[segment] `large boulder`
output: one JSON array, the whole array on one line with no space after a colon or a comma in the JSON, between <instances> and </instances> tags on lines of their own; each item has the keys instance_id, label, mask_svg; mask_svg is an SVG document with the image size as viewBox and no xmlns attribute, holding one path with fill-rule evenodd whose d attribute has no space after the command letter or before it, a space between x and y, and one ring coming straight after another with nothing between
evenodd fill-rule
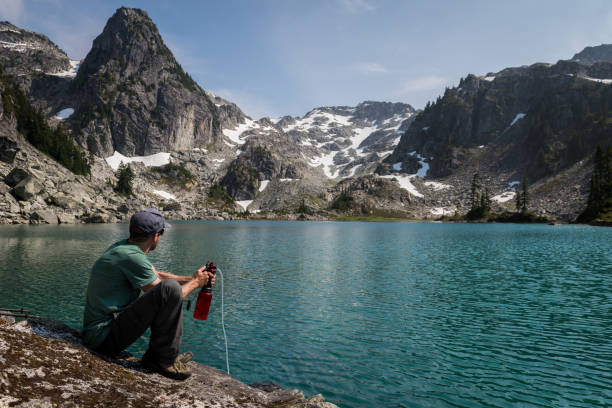
<instances>
[{"instance_id":1,"label":"large boulder","mask_svg":"<svg viewBox=\"0 0 612 408\"><path fill-rule=\"evenodd\" d=\"M16 155L19 150L17 142L8 137L2 136L0 139L0 161L11 164L13 162Z\"/></svg>"},{"instance_id":2,"label":"large boulder","mask_svg":"<svg viewBox=\"0 0 612 408\"><path fill-rule=\"evenodd\" d=\"M13 195L17 198L22 201L27 201L35 198L38 193L43 189L41 185L33 176L28 176L16 185L13 190Z\"/></svg>"},{"instance_id":3,"label":"large boulder","mask_svg":"<svg viewBox=\"0 0 612 408\"><path fill-rule=\"evenodd\" d=\"M49 210L37 210L30 215L30 224L58 224L58 217L53 211Z\"/></svg>"},{"instance_id":4,"label":"large boulder","mask_svg":"<svg viewBox=\"0 0 612 408\"><path fill-rule=\"evenodd\" d=\"M64 209L75 209L82 206L82 202L78 201L71 196L61 193L57 193L59 194L51 195L48 199L49 203Z\"/></svg>"},{"instance_id":5,"label":"large boulder","mask_svg":"<svg viewBox=\"0 0 612 408\"><path fill-rule=\"evenodd\" d=\"M29 176L30 176L30 173L24 169L17 167L16 167L6 176L4 180L6 184L10 186L10 187L14 187Z\"/></svg>"}]
</instances>

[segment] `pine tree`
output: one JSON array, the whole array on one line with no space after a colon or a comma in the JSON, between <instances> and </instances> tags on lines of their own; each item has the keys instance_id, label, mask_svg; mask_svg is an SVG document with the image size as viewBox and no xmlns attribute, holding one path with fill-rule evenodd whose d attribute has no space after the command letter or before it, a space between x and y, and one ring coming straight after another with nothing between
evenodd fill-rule
<instances>
[{"instance_id":1,"label":"pine tree","mask_svg":"<svg viewBox=\"0 0 612 408\"><path fill-rule=\"evenodd\" d=\"M578 218L577 221L582 222L588 222L600 217L607 218L612 210L612 147L605 150L598 146L594 156L594 166L590 184L590 191L586 208Z\"/></svg>"},{"instance_id":2,"label":"pine tree","mask_svg":"<svg viewBox=\"0 0 612 408\"><path fill-rule=\"evenodd\" d=\"M475 172L471 185L471 210L475 210L479 205L480 201L479 196L479 191L481 187L479 181L479 174Z\"/></svg>"},{"instance_id":3,"label":"pine tree","mask_svg":"<svg viewBox=\"0 0 612 408\"><path fill-rule=\"evenodd\" d=\"M528 188L527 178L524 175L522 185L523 190L521 194L521 212L527 212L527 207L529 203L530 199Z\"/></svg>"},{"instance_id":4,"label":"pine tree","mask_svg":"<svg viewBox=\"0 0 612 408\"><path fill-rule=\"evenodd\" d=\"M115 190L119 195L129 196L133 195L133 191L132 182L134 178L134 174L129 164L125 164L121 162L117 171L116 176L118 180L116 185Z\"/></svg>"}]
</instances>

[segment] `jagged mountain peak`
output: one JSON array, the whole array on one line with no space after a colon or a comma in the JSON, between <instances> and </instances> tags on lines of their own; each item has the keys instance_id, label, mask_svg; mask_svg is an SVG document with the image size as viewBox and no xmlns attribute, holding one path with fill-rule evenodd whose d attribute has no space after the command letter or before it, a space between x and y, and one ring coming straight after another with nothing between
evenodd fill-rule
<instances>
[{"instance_id":1,"label":"jagged mountain peak","mask_svg":"<svg viewBox=\"0 0 612 408\"><path fill-rule=\"evenodd\" d=\"M88 75L99 70L102 66L114 63L116 71L125 76L150 68L153 63L160 64L157 69L170 68L177 68L178 64L164 42L156 26L145 11L123 7L118 9L108 21L101 34L94 40L92 48L83 62L82 69L83 75Z\"/></svg>"},{"instance_id":2,"label":"jagged mountain peak","mask_svg":"<svg viewBox=\"0 0 612 408\"><path fill-rule=\"evenodd\" d=\"M211 147L220 133L223 109L186 73L165 44L156 26L143 10L122 7L109 19L103 31L93 42L92 48L82 63L73 85L79 104L70 120L76 129L79 143L101 156L108 157L116 151L127 156L141 155L196 148ZM231 111L224 116L231 116Z\"/></svg>"},{"instance_id":3,"label":"jagged mountain peak","mask_svg":"<svg viewBox=\"0 0 612 408\"><path fill-rule=\"evenodd\" d=\"M5 73L19 76L40 73L56 74L70 69L71 65L68 57L65 52L44 35L21 28L7 21L2 21L0 24L0 63Z\"/></svg>"},{"instance_id":4,"label":"jagged mountain peak","mask_svg":"<svg viewBox=\"0 0 612 408\"><path fill-rule=\"evenodd\" d=\"M580 52L574 55L571 60L582 64L591 65L600 62L612 62L612 44L602 44L598 46L590 46L585 48Z\"/></svg>"}]
</instances>

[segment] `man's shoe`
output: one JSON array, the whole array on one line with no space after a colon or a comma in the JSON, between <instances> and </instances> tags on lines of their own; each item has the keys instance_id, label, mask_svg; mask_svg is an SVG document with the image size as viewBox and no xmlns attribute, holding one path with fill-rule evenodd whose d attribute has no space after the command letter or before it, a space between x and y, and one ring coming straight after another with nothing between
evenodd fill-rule
<instances>
[{"instance_id":1,"label":"man's shoe","mask_svg":"<svg viewBox=\"0 0 612 408\"><path fill-rule=\"evenodd\" d=\"M191 372L184 362L177 357L173 363L167 364L161 363L148 358L145 354L141 360L142 366L147 369L158 373L166 377L177 380L185 380L191 376Z\"/></svg>"}]
</instances>

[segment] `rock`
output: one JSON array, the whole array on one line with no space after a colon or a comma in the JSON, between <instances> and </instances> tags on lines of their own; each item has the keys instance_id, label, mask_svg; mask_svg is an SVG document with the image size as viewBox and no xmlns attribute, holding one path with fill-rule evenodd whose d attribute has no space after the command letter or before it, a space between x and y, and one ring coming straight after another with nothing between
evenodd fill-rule
<instances>
[{"instance_id":1,"label":"rock","mask_svg":"<svg viewBox=\"0 0 612 408\"><path fill-rule=\"evenodd\" d=\"M77 221L76 217L72 214L64 213L60 213L58 216L59 223L62 224L75 224Z\"/></svg>"},{"instance_id":2,"label":"rock","mask_svg":"<svg viewBox=\"0 0 612 408\"><path fill-rule=\"evenodd\" d=\"M30 224L59 224L58 218L53 211L49 210L40 210L33 212L30 216Z\"/></svg>"},{"instance_id":3,"label":"rock","mask_svg":"<svg viewBox=\"0 0 612 408\"><path fill-rule=\"evenodd\" d=\"M172 202L167 204L163 207L163 211L177 211L181 210L181 204L178 202Z\"/></svg>"},{"instance_id":4,"label":"rock","mask_svg":"<svg viewBox=\"0 0 612 408\"><path fill-rule=\"evenodd\" d=\"M28 176L16 185L13 190L13 195L22 201L26 201L34 198L41 191L42 187L38 181L31 176Z\"/></svg>"},{"instance_id":5,"label":"rock","mask_svg":"<svg viewBox=\"0 0 612 408\"><path fill-rule=\"evenodd\" d=\"M75 209L83 206L82 204L71 196L69 196L63 193L58 193L57 195L53 195L48 198L48 202L59 207L66 209Z\"/></svg>"},{"instance_id":6,"label":"rock","mask_svg":"<svg viewBox=\"0 0 612 408\"><path fill-rule=\"evenodd\" d=\"M31 318L17 323L0 319L0 396L0 406L7 400L12 401L7 405L24 407L89 406L204 407L239 407L262 408L266 407L289 408L337 408L332 404L328 403L318 394L308 399L298 389L275 389L268 392L249 386L216 369L192 361L187 364L192 372L191 378L180 383L142 369L138 358L126 352L116 358L103 357L88 350L81 344L80 333L61 323L49 319Z\"/></svg>"},{"instance_id":7,"label":"rock","mask_svg":"<svg viewBox=\"0 0 612 408\"><path fill-rule=\"evenodd\" d=\"M26 178L30 175L29 172L21 168L17 167L16 167L5 177L4 182L11 187L14 187L20 182Z\"/></svg>"},{"instance_id":8,"label":"rock","mask_svg":"<svg viewBox=\"0 0 612 408\"><path fill-rule=\"evenodd\" d=\"M110 214L103 212L99 212L97 213L91 214L84 217L84 221L87 223L113 223L117 222L117 221L116 217Z\"/></svg>"},{"instance_id":9,"label":"rock","mask_svg":"<svg viewBox=\"0 0 612 408\"><path fill-rule=\"evenodd\" d=\"M0 161L7 163L12 164L14 160L16 155L19 150L17 142L8 137L2 136L0 139Z\"/></svg>"},{"instance_id":10,"label":"rock","mask_svg":"<svg viewBox=\"0 0 612 408\"><path fill-rule=\"evenodd\" d=\"M117 211L123 214L127 214L129 211L129 207L125 204L121 204L117 209Z\"/></svg>"}]
</instances>

